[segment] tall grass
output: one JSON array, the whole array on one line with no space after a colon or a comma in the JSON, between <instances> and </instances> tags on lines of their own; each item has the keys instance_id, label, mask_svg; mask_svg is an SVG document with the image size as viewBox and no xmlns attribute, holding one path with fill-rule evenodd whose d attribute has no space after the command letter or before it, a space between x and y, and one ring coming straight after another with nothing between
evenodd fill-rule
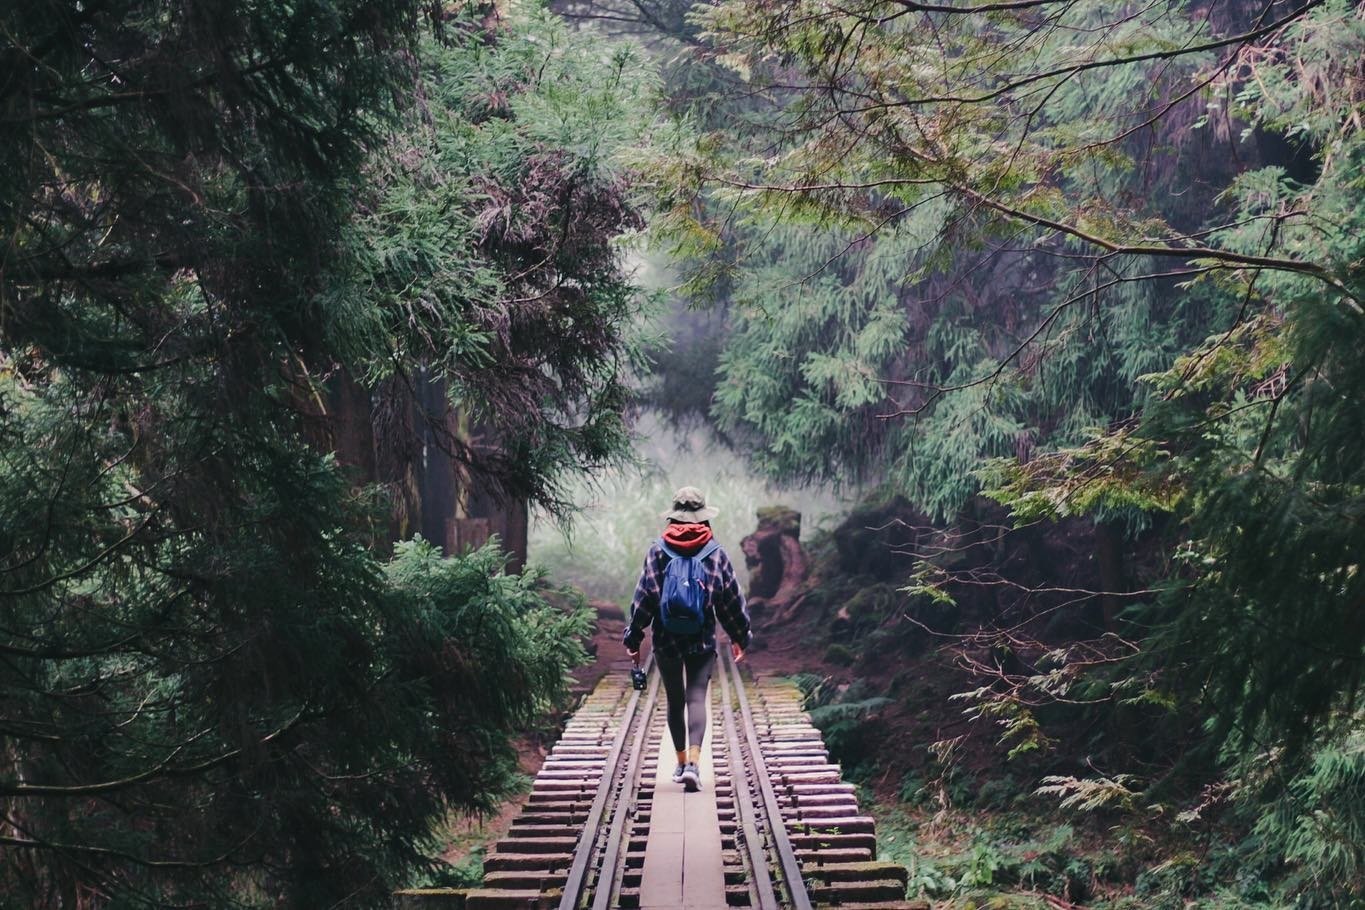
<instances>
[{"instance_id":1,"label":"tall grass","mask_svg":"<svg viewBox=\"0 0 1365 910\"><path fill-rule=\"evenodd\" d=\"M581 481L574 495L581 508L569 527L561 527L541 513L533 516L529 539L529 561L547 567L556 580L580 587L589 597L628 605L649 543L660 535L665 523L660 514L670 507L672 493L681 486L695 485L705 492L708 504L721 510L712 525L718 539L729 552L745 584L748 580L738 542L756 527L755 511L764 505L784 504L803 513L803 533L846 509L842 501L827 490L777 488L748 471L742 459L713 441L707 431L681 432L649 414L637 425L639 468L616 471L592 481Z\"/></svg>"}]
</instances>

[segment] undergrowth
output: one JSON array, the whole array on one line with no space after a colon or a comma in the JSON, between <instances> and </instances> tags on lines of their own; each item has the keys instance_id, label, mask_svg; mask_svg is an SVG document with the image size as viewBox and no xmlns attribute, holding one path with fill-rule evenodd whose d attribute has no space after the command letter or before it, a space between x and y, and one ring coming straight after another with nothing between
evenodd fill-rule
<instances>
[{"instance_id":1,"label":"undergrowth","mask_svg":"<svg viewBox=\"0 0 1365 910\"><path fill-rule=\"evenodd\" d=\"M893 502L861 504L843 525L805 542L813 573L801 603L801 629L793 630L813 671L793 677L845 778L861 785L861 804L878 819L880 851L910 870L909 896L931 899L937 908L1083 907L1104 910L1252 910L1362 910L1365 906L1365 712L1340 718L1294 762L1275 749L1239 762L1197 748L1201 727L1162 705L1125 705L1107 714L1086 706L1087 689L1077 684L1074 704L1045 705L1017 716L979 711L980 700L962 700L958 694L984 684L962 668L963 641L984 610L915 594L908 565L880 557L904 548L908 525ZM983 647L966 655L984 666L1012 659Z\"/></svg>"},{"instance_id":2,"label":"undergrowth","mask_svg":"<svg viewBox=\"0 0 1365 910\"><path fill-rule=\"evenodd\" d=\"M1168 813L1165 809L1092 798L1088 789L1044 783L1057 780L1004 761L970 767L949 748L925 749L920 762L891 786L882 785L890 768L885 708L896 704L863 678L845 684L817 672L794 675L813 722L822 730L833 760L842 764L846 778L860 784L859 803L877 819L879 858L904 865L909 872L908 896L930 899L938 910L1064 910L1072 906L1116 910L1358 910L1365 838L1356 822L1365 803L1365 754L1359 734L1320 748L1309 770L1283 786L1279 799L1232 801L1217 822L1200 819L1198 812Z\"/></svg>"}]
</instances>

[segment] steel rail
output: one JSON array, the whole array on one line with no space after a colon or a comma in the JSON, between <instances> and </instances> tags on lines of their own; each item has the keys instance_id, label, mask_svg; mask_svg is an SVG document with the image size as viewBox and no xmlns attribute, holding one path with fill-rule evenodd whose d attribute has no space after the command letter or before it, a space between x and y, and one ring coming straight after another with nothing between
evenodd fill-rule
<instances>
[{"instance_id":1,"label":"steel rail","mask_svg":"<svg viewBox=\"0 0 1365 910\"><path fill-rule=\"evenodd\" d=\"M629 760L622 772L622 781L601 866L596 881L591 910L609 910L617 880L618 867L621 862L621 845L628 816L633 816L633 809L638 791L643 751L649 739L649 730L656 704L660 680L659 673L649 673L650 682L645 706L640 718Z\"/></svg>"},{"instance_id":2,"label":"steel rail","mask_svg":"<svg viewBox=\"0 0 1365 910\"><path fill-rule=\"evenodd\" d=\"M635 726L641 695L638 690L633 690L602 771L602 775L571 862L558 910L577 910L591 868L591 864L604 814L619 774L621 758L626 742ZM650 708L657 693L658 674L651 672ZM645 672L652 671L654 660L652 654Z\"/></svg>"},{"instance_id":3,"label":"steel rail","mask_svg":"<svg viewBox=\"0 0 1365 910\"><path fill-rule=\"evenodd\" d=\"M790 902L784 906L797 910L812 910L812 904L801 871L801 867L791 843L776 795L769 778L749 703L738 668L728 652L722 657L728 673L733 676L740 711L743 718L745 735L750 744L749 758L762 794L764 808L778 857L782 876L786 885Z\"/></svg>"},{"instance_id":4,"label":"steel rail","mask_svg":"<svg viewBox=\"0 0 1365 910\"><path fill-rule=\"evenodd\" d=\"M767 855L758 831L753 807L745 795L740 793L741 784L747 789L747 764L737 732L728 670L723 669L720 675L725 729L730 755L730 773L732 796L749 861L751 880L756 887L757 910L781 910L769 873ZM722 661L728 663L728 657Z\"/></svg>"}]
</instances>

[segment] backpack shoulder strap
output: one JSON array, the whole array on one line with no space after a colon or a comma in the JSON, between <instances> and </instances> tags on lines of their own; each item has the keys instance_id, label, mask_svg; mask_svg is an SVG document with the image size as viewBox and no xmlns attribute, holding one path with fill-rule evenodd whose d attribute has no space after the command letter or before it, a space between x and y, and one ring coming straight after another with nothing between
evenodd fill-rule
<instances>
[{"instance_id":1,"label":"backpack shoulder strap","mask_svg":"<svg viewBox=\"0 0 1365 910\"><path fill-rule=\"evenodd\" d=\"M664 553L670 557L670 559L677 558L681 555L673 550L665 541L661 536L657 542Z\"/></svg>"},{"instance_id":2,"label":"backpack shoulder strap","mask_svg":"<svg viewBox=\"0 0 1365 910\"><path fill-rule=\"evenodd\" d=\"M713 538L693 557L699 561L709 556L720 548L720 543Z\"/></svg>"}]
</instances>

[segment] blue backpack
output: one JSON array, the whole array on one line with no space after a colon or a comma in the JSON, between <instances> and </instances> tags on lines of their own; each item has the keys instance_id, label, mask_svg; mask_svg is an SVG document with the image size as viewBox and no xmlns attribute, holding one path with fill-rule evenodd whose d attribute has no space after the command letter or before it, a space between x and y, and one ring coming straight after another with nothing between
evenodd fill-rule
<instances>
[{"instance_id":1,"label":"blue backpack","mask_svg":"<svg viewBox=\"0 0 1365 910\"><path fill-rule=\"evenodd\" d=\"M660 617L663 627L674 635L697 635L703 630L705 623L705 610L708 592L705 583L705 572L700 562L720 547L714 539L693 556L683 556L672 549L661 539L658 543L671 558L666 568L660 600Z\"/></svg>"}]
</instances>

